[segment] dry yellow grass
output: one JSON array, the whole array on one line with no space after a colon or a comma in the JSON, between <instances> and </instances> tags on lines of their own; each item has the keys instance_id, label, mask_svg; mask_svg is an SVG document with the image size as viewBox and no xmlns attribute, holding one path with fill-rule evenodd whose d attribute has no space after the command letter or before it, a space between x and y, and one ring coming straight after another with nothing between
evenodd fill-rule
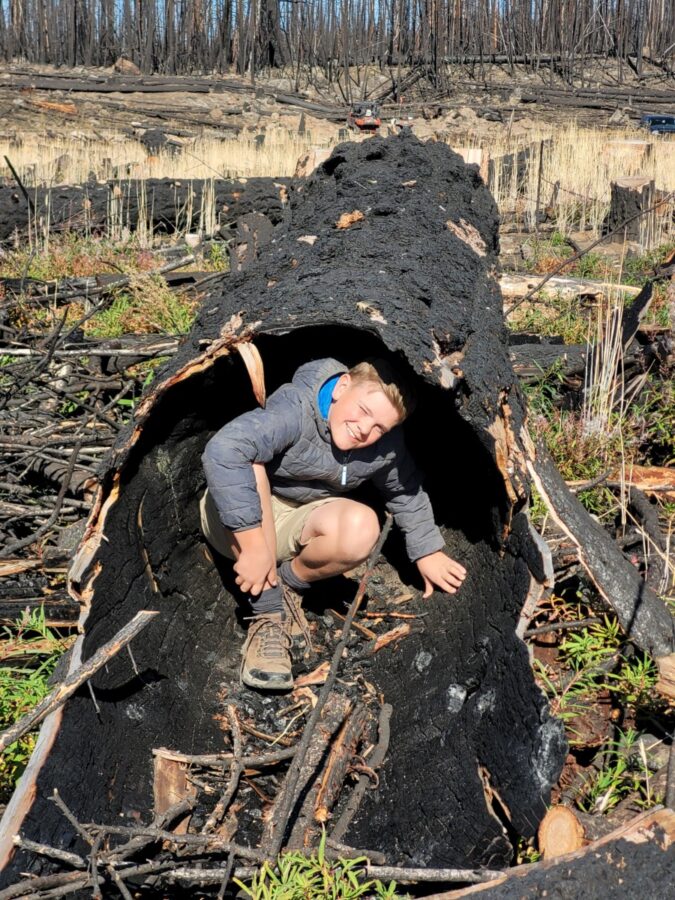
<instances>
[{"instance_id":1,"label":"dry yellow grass","mask_svg":"<svg viewBox=\"0 0 675 900\"><path fill-rule=\"evenodd\" d=\"M539 167L538 143L546 141L543 156L540 207L546 206L552 197L555 183L560 182L555 204L557 228L562 231L589 229L597 234L609 208L611 183L622 176L642 176L654 180L657 188L668 193L675 191L675 139L669 136L654 136L632 130L586 129L573 123L558 131L546 130L534 131L524 140L521 135L517 140L497 139L489 144L490 155L496 159L527 146L531 148L524 193L518 200L519 207L529 220L533 221L536 202ZM496 165L494 178L490 185L501 211L515 207L516 200L514 179L515 166L510 180L505 179L503 169Z\"/></svg>"},{"instance_id":2,"label":"dry yellow grass","mask_svg":"<svg viewBox=\"0 0 675 900\"><path fill-rule=\"evenodd\" d=\"M202 137L183 142L180 152L161 151L153 157L139 141L117 134L98 139L72 134L54 139L29 133L19 141L0 137L0 157L8 156L26 184L44 183L49 185L82 183L93 173L99 181L117 177L190 179L292 175L298 158L316 146L329 146L328 142L318 143L309 136L303 137L286 129L279 128L267 131L258 141L254 135L235 138ZM0 174L12 178L6 166L0 166Z\"/></svg>"},{"instance_id":3,"label":"dry yellow grass","mask_svg":"<svg viewBox=\"0 0 675 900\"><path fill-rule=\"evenodd\" d=\"M609 206L611 182L621 176L641 175L654 180L658 189L669 192L675 191L675 138L647 135L632 129L582 129L573 122L558 130L535 128L525 136L475 134L449 141L456 146L483 146L497 162L489 185L503 214L516 208L526 221L533 221L538 182L538 142L546 141L542 171L540 203L544 208L552 197L554 183L560 182L555 204L557 228L562 231L588 229L597 233ZM184 142L180 153L162 151L151 157L140 142L119 134L105 135L103 139L91 139L75 132L56 139L29 133L19 141L0 138L0 158L7 154L26 184L42 183L51 185L84 182L92 173L100 180L116 177L202 179L223 177L292 176L298 158L314 147L330 147L338 142L337 127L332 141L326 128L321 142L281 126L267 129L264 136L247 135L234 138L200 137ZM515 186L515 167L509 180L498 159L527 147L531 148L524 192L517 196ZM6 168L0 167L0 174L12 177Z\"/></svg>"}]
</instances>

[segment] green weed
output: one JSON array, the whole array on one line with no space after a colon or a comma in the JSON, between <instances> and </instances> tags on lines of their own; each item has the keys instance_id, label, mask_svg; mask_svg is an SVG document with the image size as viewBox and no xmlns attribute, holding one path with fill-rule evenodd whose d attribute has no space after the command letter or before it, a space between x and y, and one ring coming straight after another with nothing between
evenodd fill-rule
<instances>
[{"instance_id":1,"label":"green weed","mask_svg":"<svg viewBox=\"0 0 675 900\"><path fill-rule=\"evenodd\" d=\"M227 244L219 241L210 241L206 247L202 257L204 268L208 271L229 271L230 263Z\"/></svg>"},{"instance_id":2,"label":"green weed","mask_svg":"<svg viewBox=\"0 0 675 900\"><path fill-rule=\"evenodd\" d=\"M43 608L39 608L30 613L26 612L14 627L4 626L0 630L0 730L9 727L42 700L49 691L48 680L68 642L47 627ZM27 763L35 743L35 734L29 734L6 749L0 758L0 800L7 801Z\"/></svg>"},{"instance_id":3,"label":"green weed","mask_svg":"<svg viewBox=\"0 0 675 900\"><path fill-rule=\"evenodd\" d=\"M633 729L627 729L624 733L620 733L619 739L609 743L602 769L587 780L576 802L580 809L587 812L606 813L612 809L625 797L631 794L638 794L638 804L648 809L660 800L652 791L649 776L649 770L646 758L635 752L639 733Z\"/></svg>"},{"instance_id":4,"label":"green weed","mask_svg":"<svg viewBox=\"0 0 675 900\"><path fill-rule=\"evenodd\" d=\"M266 862L249 886L235 878L235 883L253 900L342 900L353 900L366 896L380 900L393 900L407 896L396 893L396 882L385 885L378 880L363 880L365 858L328 860L325 853L325 842L326 836L324 831L318 850L307 856L298 851L280 855L275 867Z\"/></svg>"},{"instance_id":5,"label":"green weed","mask_svg":"<svg viewBox=\"0 0 675 900\"><path fill-rule=\"evenodd\" d=\"M533 333L546 337L561 336L566 344L584 343L587 338L589 325L588 315L581 307L577 298L567 296L559 292L542 293L541 299L520 306L508 315L508 326L511 331Z\"/></svg>"},{"instance_id":6,"label":"green weed","mask_svg":"<svg viewBox=\"0 0 675 900\"><path fill-rule=\"evenodd\" d=\"M197 304L195 299L177 294L169 289L164 279L157 275L135 275L126 289L118 294L110 305L92 317L86 329L88 335L103 338L112 338L131 333L185 334L190 329L195 313Z\"/></svg>"}]
</instances>

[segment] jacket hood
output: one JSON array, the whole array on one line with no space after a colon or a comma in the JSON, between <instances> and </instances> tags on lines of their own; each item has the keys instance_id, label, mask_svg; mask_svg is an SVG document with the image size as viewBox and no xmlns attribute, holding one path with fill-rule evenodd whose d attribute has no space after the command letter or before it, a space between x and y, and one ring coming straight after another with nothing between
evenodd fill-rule
<instances>
[{"instance_id":1,"label":"jacket hood","mask_svg":"<svg viewBox=\"0 0 675 900\"><path fill-rule=\"evenodd\" d=\"M327 380L336 375L340 375L348 371L348 367L334 358L325 358L307 363L298 368L293 378L292 383L311 391L311 398L312 408L319 432L327 442L331 440L330 430L327 422L321 414L318 403L318 394L321 387Z\"/></svg>"}]
</instances>

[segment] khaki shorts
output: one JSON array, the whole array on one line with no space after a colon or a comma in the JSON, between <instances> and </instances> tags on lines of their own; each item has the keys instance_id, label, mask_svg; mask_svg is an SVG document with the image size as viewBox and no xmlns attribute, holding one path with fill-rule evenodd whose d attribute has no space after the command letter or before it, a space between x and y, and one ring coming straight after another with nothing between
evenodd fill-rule
<instances>
[{"instance_id":1,"label":"khaki shorts","mask_svg":"<svg viewBox=\"0 0 675 900\"><path fill-rule=\"evenodd\" d=\"M297 555L309 541L302 542L300 538L307 519L313 510L339 498L333 497L324 498L304 504L300 504L272 495L272 510L275 524L278 562L290 559ZM200 501L201 524L202 530L210 545L221 554L230 559L235 559L228 536L228 532L221 522L214 502L207 489Z\"/></svg>"}]
</instances>

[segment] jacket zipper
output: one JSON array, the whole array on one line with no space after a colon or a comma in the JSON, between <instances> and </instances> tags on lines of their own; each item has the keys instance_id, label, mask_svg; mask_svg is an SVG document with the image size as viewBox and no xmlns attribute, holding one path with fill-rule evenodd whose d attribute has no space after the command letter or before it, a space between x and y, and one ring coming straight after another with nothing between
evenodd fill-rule
<instances>
[{"instance_id":1,"label":"jacket zipper","mask_svg":"<svg viewBox=\"0 0 675 900\"><path fill-rule=\"evenodd\" d=\"M347 464L351 455L351 451L345 451L342 464L340 476L340 485L344 488L347 484Z\"/></svg>"}]
</instances>

